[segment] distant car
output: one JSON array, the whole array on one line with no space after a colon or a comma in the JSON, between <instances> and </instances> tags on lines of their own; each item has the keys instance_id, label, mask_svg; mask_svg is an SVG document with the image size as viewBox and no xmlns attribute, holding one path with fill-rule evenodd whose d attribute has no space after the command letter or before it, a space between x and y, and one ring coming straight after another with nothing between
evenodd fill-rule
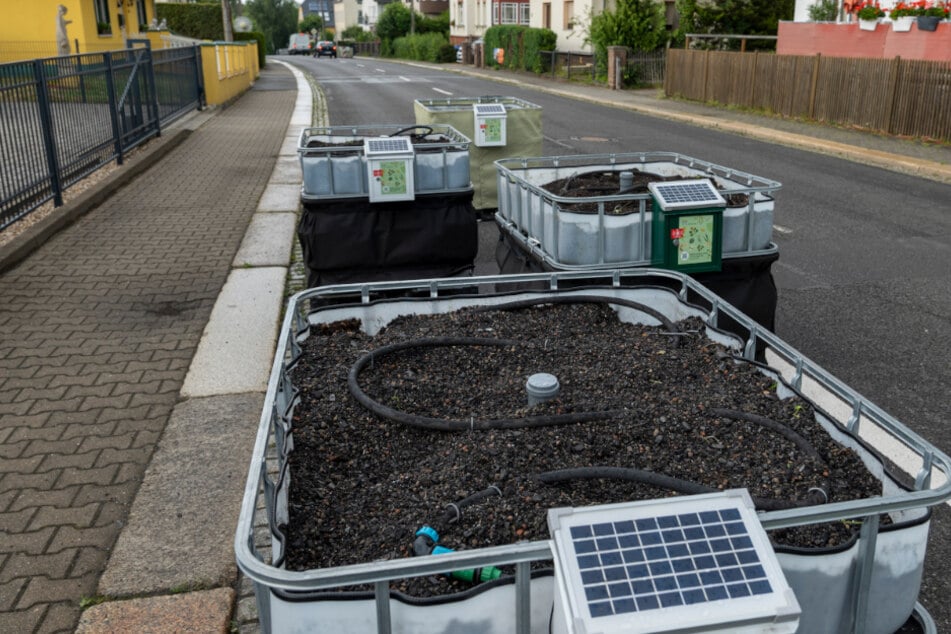
<instances>
[{"instance_id":1,"label":"distant car","mask_svg":"<svg viewBox=\"0 0 951 634\"><path fill-rule=\"evenodd\" d=\"M337 48L333 41L318 41L314 48L314 57L330 56L336 59L337 55Z\"/></svg>"},{"instance_id":2,"label":"distant car","mask_svg":"<svg viewBox=\"0 0 951 634\"><path fill-rule=\"evenodd\" d=\"M292 34L289 39L288 48L288 53L291 55L306 55L311 53L311 41L309 35L302 33L297 34Z\"/></svg>"}]
</instances>

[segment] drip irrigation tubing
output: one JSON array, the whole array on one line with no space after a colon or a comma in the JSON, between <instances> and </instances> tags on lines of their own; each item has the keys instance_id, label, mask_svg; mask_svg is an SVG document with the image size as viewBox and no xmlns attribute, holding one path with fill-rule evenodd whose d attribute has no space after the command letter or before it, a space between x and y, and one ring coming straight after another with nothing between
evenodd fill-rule
<instances>
[{"instance_id":1,"label":"drip irrigation tubing","mask_svg":"<svg viewBox=\"0 0 951 634\"><path fill-rule=\"evenodd\" d=\"M536 298L511 302L495 305L478 307L471 312L475 313L514 310L547 304L575 304L588 303L608 305L612 304L634 309L644 313L658 320L670 334L683 334L669 318L659 311L645 304L621 298L608 297L596 295L575 295L573 296L560 296ZM679 347L679 338L674 337L674 346Z\"/></svg>"},{"instance_id":2,"label":"drip irrigation tubing","mask_svg":"<svg viewBox=\"0 0 951 634\"><path fill-rule=\"evenodd\" d=\"M457 522L461 519L463 509L490 496L502 496L501 489L495 485L491 485L485 489L468 496L460 501L448 504L444 513L439 519L442 524L449 524Z\"/></svg>"},{"instance_id":3,"label":"drip irrigation tubing","mask_svg":"<svg viewBox=\"0 0 951 634\"><path fill-rule=\"evenodd\" d=\"M361 371L378 357L408 349L427 347L470 346L488 346L513 347L520 344L513 340L470 337L439 337L395 343L374 350L360 357L351 367L348 377L348 387L353 397L362 405L372 412L386 419L416 427L436 431L451 432L496 429L515 429L543 427L610 419L620 414L622 410L612 410L524 417L507 419L477 420L473 417L468 420L458 420L437 418L411 414L386 406L367 395L359 385L358 378Z\"/></svg>"},{"instance_id":4,"label":"drip irrigation tubing","mask_svg":"<svg viewBox=\"0 0 951 634\"><path fill-rule=\"evenodd\" d=\"M720 489L654 472L631 468L598 466L600 467L583 467L551 471L537 475L539 480L546 484L557 484L577 480L604 479L621 480L641 483L690 495L719 492ZM757 510L768 511L796 508L827 503L828 499L826 491L818 487L808 489L806 500L776 500L751 496Z\"/></svg>"},{"instance_id":5,"label":"drip irrigation tubing","mask_svg":"<svg viewBox=\"0 0 951 634\"><path fill-rule=\"evenodd\" d=\"M789 427L766 417L752 413L722 408L711 408L706 412L714 416L749 422L769 429L781 435L794 444L802 451L821 465L826 466L826 462L818 452L805 438Z\"/></svg>"}]
</instances>

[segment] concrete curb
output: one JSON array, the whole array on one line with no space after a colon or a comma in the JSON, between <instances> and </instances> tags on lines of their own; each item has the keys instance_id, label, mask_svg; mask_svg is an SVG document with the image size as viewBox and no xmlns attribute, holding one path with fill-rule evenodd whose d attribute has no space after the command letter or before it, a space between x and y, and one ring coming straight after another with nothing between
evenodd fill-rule
<instances>
[{"instance_id":1,"label":"concrete curb","mask_svg":"<svg viewBox=\"0 0 951 634\"><path fill-rule=\"evenodd\" d=\"M301 175L296 163L297 141L303 128L311 125L314 110L310 86L300 71L284 62L278 62L289 68L297 80L298 96L277 161L232 264L229 277L217 299L182 386L180 403L175 407L133 503L128 523L121 533L99 583L98 593L107 597L154 596L148 606L134 601L115 601L86 611L80 628L101 617L97 608L107 609L111 623L139 623L137 612L150 611L156 623L176 623L179 631L212 632L202 614L180 613L172 599L199 600L205 591L174 594L179 589L217 588L213 609L226 614L226 621L233 629L238 572L233 545L244 488L279 329L299 205ZM118 631L92 628L82 632Z\"/></svg>"}]
</instances>

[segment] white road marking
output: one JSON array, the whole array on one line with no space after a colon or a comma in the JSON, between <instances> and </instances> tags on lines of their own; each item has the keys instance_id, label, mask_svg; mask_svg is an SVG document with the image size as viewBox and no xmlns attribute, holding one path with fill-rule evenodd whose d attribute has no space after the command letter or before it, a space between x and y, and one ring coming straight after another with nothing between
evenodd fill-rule
<instances>
[{"instance_id":1,"label":"white road marking","mask_svg":"<svg viewBox=\"0 0 951 634\"><path fill-rule=\"evenodd\" d=\"M399 76L399 80L400 79L407 82L413 81L412 80L404 76Z\"/></svg>"},{"instance_id":2,"label":"white road marking","mask_svg":"<svg viewBox=\"0 0 951 634\"><path fill-rule=\"evenodd\" d=\"M454 93L438 88L434 87L433 90L442 94L449 96L450 96Z\"/></svg>"},{"instance_id":3,"label":"white road marking","mask_svg":"<svg viewBox=\"0 0 951 634\"><path fill-rule=\"evenodd\" d=\"M379 73L385 73L387 72L383 69L377 68L374 70Z\"/></svg>"},{"instance_id":4,"label":"white road marking","mask_svg":"<svg viewBox=\"0 0 951 634\"><path fill-rule=\"evenodd\" d=\"M773 228L777 233L784 234L790 234L794 231L792 229L779 225L773 224Z\"/></svg>"},{"instance_id":5,"label":"white road marking","mask_svg":"<svg viewBox=\"0 0 951 634\"><path fill-rule=\"evenodd\" d=\"M556 139L546 136L543 137L543 138L564 148L569 148L573 149L574 146Z\"/></svg>"}]
</instances>

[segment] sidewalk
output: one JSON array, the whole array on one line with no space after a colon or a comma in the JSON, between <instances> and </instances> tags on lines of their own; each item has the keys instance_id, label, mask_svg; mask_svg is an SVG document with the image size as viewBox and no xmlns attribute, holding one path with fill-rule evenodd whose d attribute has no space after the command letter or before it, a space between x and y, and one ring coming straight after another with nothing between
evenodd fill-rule
<instances>
[{"instance_id":1,"label":"sidewalk","mask_svg":"<svg viewBox=\"0 0 951 634\"><path fill-rule=\"evenodd\" d=\"M295 145L301 128L312 124L315 106L307 79L279 63L268 63L255 87L228 108L216 110L164 135L143 157L132 187L117 188L120 179L106 180L95 201L72 203L58 215L76 222L64 228L52 221L26 237L30 254L10 268L3 264L17 246L0 249L0 503L0 632L72 631L78 621L78 632L257 631L249 586L239 580L232 545L246 474L274 349L274 341L290 263L300 184ZM443 70L471 74L743 134L951 182L951 149L751 115L658 98L655 91L620 92L486 70L438 66Z\"/></svg>"}]
</instances>

